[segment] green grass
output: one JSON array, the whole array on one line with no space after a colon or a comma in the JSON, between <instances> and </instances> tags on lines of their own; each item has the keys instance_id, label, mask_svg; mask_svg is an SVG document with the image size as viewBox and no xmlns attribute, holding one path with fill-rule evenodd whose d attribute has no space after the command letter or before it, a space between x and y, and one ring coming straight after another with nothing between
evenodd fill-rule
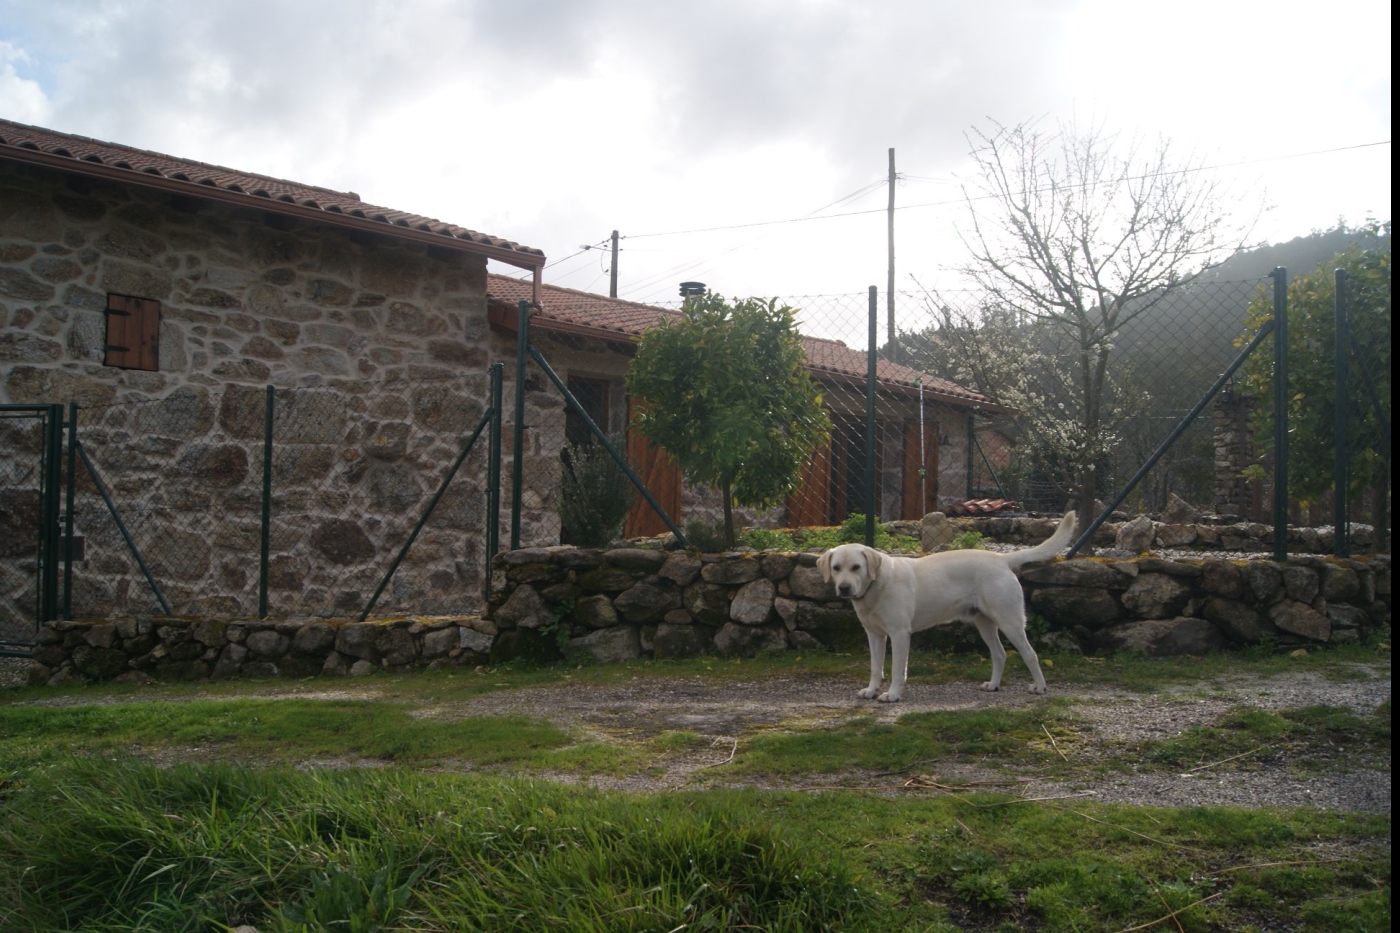
<instances>
[{"instance_id":1,"label":"green grass","mask_svg":"<svg viewBox=\"0 0 1400 933\"><path fill-rule=\"evenodd\" d=\"M1389 817L1302 811L1137 808L1023 801L988 794L889 797L849 792L811 794L729 791L638 797L471 775L422 774L397 767L372 771L308 772L185 765L172 768L88 759L36 769L0 789L0 930L215 931L246 922L267 933L332 930L523 931L763 930L926 931L1025 929L1108 933L1174 916L1182 930L1380 930L1389 928Z\"/></svg>"},{"instance_id":2,"label":"green grass","mask_svg":"<svg viewBox=\"0 0 1400 933\"><path fill-rule=\"evenodd\" d=\"M191 757L256 759L265 762L334 757L420 763L454 758L485 766L510 762L543 766L551 755L571 744L568 734L549 724L518 717L480 717L451 721L413 718L402 706L370 701L229 699L177 703L145 702L67 707L0 706L0 766L15 767L77 753L107 754L177 748Z\"/></svg>"},{"instance_id":3,"label":"green grass","mask_svg":"<svg viewBox=\"0 0 1400 933\"><path fill-rule=\"evenodd\" d=\"M1048 764L1059 759L1047 734L1062 735L1073 722L1060 703L1051 700L1026 709L987 708L952 712L944 711L906 714L893 723L878 723L869 717L854 718L835 727L811 731L762 733L744 744L744 753L734 764L716 770L716 777L731 772L782 775L837 772L847 769L903 774L941 762L965 761L995 755L1000 766Z\"/></svg>"},{"instance_id":4,"label":"green grass","mask_svg":"<svg viewBox=\"0 0 1400 933\"><path fill-rule=\"evenodd\" d=\"M1285 756L1294 770L1309 771L1324 763L1330 770L1347 770L1357 767L1388 767L1391 755L1391 709L1389 699L1368 716L1358 716L1347 709L1333 706L1313 706L1274 712L1251 708L1233 710L1211 725L1194 727L1172 738L1141 744L1130 757L1135 761L1176 771L1225 765L1235 768L1250 768L1265 760Z\"/></svg>"}]
</instances>

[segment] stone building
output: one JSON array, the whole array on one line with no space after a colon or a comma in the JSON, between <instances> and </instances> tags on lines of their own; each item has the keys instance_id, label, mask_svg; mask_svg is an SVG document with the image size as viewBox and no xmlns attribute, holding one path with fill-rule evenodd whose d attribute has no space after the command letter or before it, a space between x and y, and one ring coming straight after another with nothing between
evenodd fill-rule
<instances>
[{"instance_id":1,"label":"stone building","mask_svg":"<svg viewBox=\"0 0 1400 933\"><path fill-rule=\"evenodd\" d=\"M969 424L973 418L1006 411L987 397L943 379L883 359L877 360L876 453L876 503L881 520L916 520L943 505L968 499ZM615 436L623 434L631 416L623 381L638 337L665 315L679 315L677 311L549 285L540 287L538 313L531 317L532 339L597 423ZM863 510L866 407L867 354L834 340L803 336L810 373L819 385L833 426L832 438L805 467L802 485L783 506L764 516L745 515L745 522L780 527L835 524ZM637 436L627 436L631 462L672 517L681 522L697 517L713 522L720 515L719 495L687 485L669 459ZM487 286L492 327L503 333L515 333L518 301L529 296L530 284L504 275L490 275ZM628 536L662 534L666 528L650 507L638 501L624 529ZM583 430L555 397L559 411L539 429L541 434L582 438Z\"/></svg>"},{"instance_id":2,"label":"stone building","mask_svg":"<svg viewBox=\"0 0 1400 933\"><path fill-rule=\"evenodd\" d=\"M531 272L534 290L546 257L539 250L451 224L365 203L357 195L243 172L0 120L0 404L78 404L78 437L115 503L108 510L82 466L74 514L85 551L72 580L73 612L160 611L238 616L256 610L266 386L274 386L277 447L272 478L271 612L348 613L362 605L486 403L487 369L498 360L514 362L513 342L488 328L485 291L488 258ZM467 468L413 552L422 572L397 578L381 606L463 610L479 606L482 575L480 477ZM21 618L32 601L34 480L26 458L37 447L36 425L17 416L0 421L0 493L8 504L0 531L0 591L15 593ZM137 571L137 550L163 590L163 607ZM126 547L113 514L122 518L136 546Z\"/></svg>"}]
</instances>

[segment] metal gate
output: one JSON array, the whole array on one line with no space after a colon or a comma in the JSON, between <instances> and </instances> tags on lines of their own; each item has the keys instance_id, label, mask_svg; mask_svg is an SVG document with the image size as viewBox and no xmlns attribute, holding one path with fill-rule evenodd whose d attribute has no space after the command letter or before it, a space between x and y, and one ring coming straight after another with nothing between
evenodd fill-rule
<instances>
[{"instance_id":1,"label":"metal gate","mask_svg":"<svg viewBox=\"0 0 1400 933\"><path fill-rule=\"evenodd\" d=\"M40 623L59 616L60 503L63 414L60 405L0 405L0 656L23 656L31 654Z\"/></svg>"}]
</instances>

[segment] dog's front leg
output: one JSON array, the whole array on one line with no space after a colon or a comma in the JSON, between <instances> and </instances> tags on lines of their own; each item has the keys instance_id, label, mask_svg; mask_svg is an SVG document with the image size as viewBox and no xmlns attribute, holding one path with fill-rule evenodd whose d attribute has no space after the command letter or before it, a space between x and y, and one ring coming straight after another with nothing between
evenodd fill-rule
<instances>
[{"instance_id":1,"label":"dog's front leg","mask_svg":"<svg viewBox=\"0 0 1400 933\"><path fill-rule=\"evenodd\" d=\"M878 697L880 702L892 703L900 701L907 678L907 664L910 647L910 633L897 631L890 635L891 649L891 674L889 690Z\"/></svg>"},{"instance_id":2,"label":"dog's front leg","mask_svg":"<svg viewBox=\"0 0 1400 933\"><path fill-rule=\"evenodd\" d=\"M883 669L886 641L886 634L867 628L870 653L870 678L868 686L857 693L859 697L865 699L871 699L879 696L883 678Z\"/></svg>"}]
</instances>

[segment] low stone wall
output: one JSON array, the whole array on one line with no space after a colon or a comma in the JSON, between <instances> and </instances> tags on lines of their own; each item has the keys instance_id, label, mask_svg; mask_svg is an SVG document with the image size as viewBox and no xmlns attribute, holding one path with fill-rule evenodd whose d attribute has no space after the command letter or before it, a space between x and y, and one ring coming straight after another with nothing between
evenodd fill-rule
<instances>
[{"instance_id":1,"label":"low stone wall","mask_svg":"<svg viewBox=\"0 0 1400 933\"><path fill-rule=\"evenodd\" d=\"M61 685L94 681L146 682L370 674L378 670L405 671L487 663L496 629L490 621L473 618L409 618L359 623L311 620L229 622L166 617L135 617L108 621L75 620L46 623L39 634L29 672L30 685Z\"/></svg>"},{"instance_id":2,"label":"low stone wall","mask_svg":"<svg viewBox=\"0 0 1400 933\"><path fill-rule=\"evenodd\" d=\"M1256 522L1229 520L1157 520L1145 514L1127 520L1106 522L1097 530L1091 543L1095 548L1111 548L1138 553L1146 551L1186 548L1207 553L1219 552L1271 553L1273 549L1273 526ZM1041 517L977 516L973 517L947 517L938 523L891 523L910 526L903 532L925 538L925 549L946 543L959 533L976 532L998 543L1028 543L1045 539L1047 523L1054 521ZM1333 528L1290 526L1288 531L1289 553L1329 555L1334 548ZM1351 545L1356 550L1363 551L1375 546L1374 529L1369 526L1352 525ZM941 532L931 529L931 525L945 529Z\"/></svg>"},{"instance_id":3,"label":"low stone wall","mask_svg":"<svg viewBox=\"0 0 1400 933\"><path fill-rule=\"evenodd\" d=\"M552 644L604 660L681 657L704 653L745 656L768 650L864 647L866 640L848 600L840 600L816 569L817 552L774 552L703 555L626 548L606 551L560 547L518 550L497 556L492 619L499 629L494 650L505 656L548 654ZM1042 621L1033 626L1051 650L1134 650L1152 654L1198 654L1214 649L1265 642L1334 643L1358 640L1369 630L1390 624L1390 556L1345 560L1304 555L1282 563L1265 560L1131 558L1057 560L1022 572L1028 612ZM980 643L971 625L957 624L922 633L923 644L973 648Z\"/></svg>"},{"instance_id":4,"label":"low stone wall","mask_svg":"<svg viewBox=\"0 0 1400 933\"><path fill-rule=\"evenodd\" d=\"M632 548L601 550L562 546L515 550L496 557L491 618L407 618L360 623L311 620L232 622L155 617L49 623L42 629L31 667L30 683L55 685L100 680L136 681L363 674L585 654L602 661L679 658L707 654L749 656L768 651L829 649L863 651L867 641L848 601L838 599L816 569L817 552L742 552L720 555ZM1158 558L1058 560L1028 568L1021 574L1037 646L1050 653L1129 650L1155 655L1201 654L1211 650L1271 642L1286 645L1352 642L1391 623L1390 555L1344 560L1308 555L1286 561ZM956 623L916 635L918 646L976 650L981 645L970 625Z\"/></svg>"}]
</instances>

